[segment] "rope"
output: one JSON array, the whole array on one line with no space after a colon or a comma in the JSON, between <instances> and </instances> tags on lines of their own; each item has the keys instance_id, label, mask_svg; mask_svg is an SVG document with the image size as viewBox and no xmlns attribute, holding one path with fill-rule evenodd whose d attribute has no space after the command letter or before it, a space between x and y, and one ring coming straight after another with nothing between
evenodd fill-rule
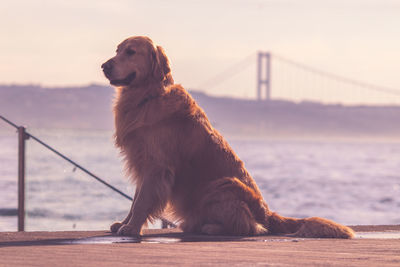
<instances>
[{"instance_id":1,"label":"rope","mask_svg":"<svg viewBox=\"0 0 400 267\"><path fill-rule=\"evenodd\" d=\"M73 165L75 167L81 170L90 176L111 189L131 201L133 201L133 199L129 196L120 190L105 181L82 166L61 153L38 138L27 132L25 132L28 137L31 138L51 151L57 155ZM6 118L4 116L0 115L0 119L1 119L10 125L17 129L20 127L18 126ZM164 224L165 223L173 227L177 227L175 224L164 218L160 217L160 218Z\"/></svg>"}]
</instances>

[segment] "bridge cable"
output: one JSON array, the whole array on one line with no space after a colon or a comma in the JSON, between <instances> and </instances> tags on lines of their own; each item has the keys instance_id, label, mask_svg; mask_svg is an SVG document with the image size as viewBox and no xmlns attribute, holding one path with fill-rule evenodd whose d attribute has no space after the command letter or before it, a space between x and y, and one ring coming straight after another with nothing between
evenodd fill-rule
<instances>
[{"instance_id":1,"label":"bridge cable","mask_svg":"<svg viewBox=\"0 0 400 267\"><path fill-rule=\"evenodd\" d=\"M400 90L395 89L368 83L353 79L321 70L314 67L311 67L302 63L297 62L286 58L276 54L273 54L273 58L281 61L303 70L322 76L341 82L364 88L368 90L372 90L377 91L388 94L400 96Z\"/></svg>"}]
</instances>

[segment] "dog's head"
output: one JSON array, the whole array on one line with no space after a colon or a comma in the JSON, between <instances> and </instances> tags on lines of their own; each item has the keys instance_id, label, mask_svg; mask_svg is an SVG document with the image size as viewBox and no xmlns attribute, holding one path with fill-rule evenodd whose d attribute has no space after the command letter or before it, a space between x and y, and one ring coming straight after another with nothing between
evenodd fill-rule
<instances>
[{"instance_id":1,"label":"dog's head","mask_svg":"<svg viewBox=\"0 0 400 267\"><path fill-rule=\"evenodd\" d=\"M171 71L169 61L162 47L153 45L154 44L150 38L141 36L128 38L120 44L119 44L116 52L116 56L110 59L101 66L106 77L113 86L139 86L147 82L162 82L166 85L171 83L172 78L170 74Z\"/></svg>"}]
</instances>

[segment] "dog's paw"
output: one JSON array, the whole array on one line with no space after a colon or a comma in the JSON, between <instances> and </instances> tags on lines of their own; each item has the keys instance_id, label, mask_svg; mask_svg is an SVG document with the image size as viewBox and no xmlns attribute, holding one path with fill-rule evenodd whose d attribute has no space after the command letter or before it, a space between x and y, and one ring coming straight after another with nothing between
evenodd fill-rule
<instances>
[{"instance_id":1,"label":"dog's paw","mask_svg":"<svg viewBox=\"0 0 400 267\"><path fill-rule=\"evenodd\" d=\"M122 225L117 232L118 235L125 236L140 237L140 229L138 229L129 225Z\"/></svg>"},{"instance_id":2,"label":"dog's paw","mask_svg":"<svg viewBox=\"0 0 400 267\"><path fill-rule=\"evenodd\" d=\"M118 231L123 225L121 222L117 222L113 223L110 227L110 231L113 233L117 233Z\"/></svg>"}]
</instances>

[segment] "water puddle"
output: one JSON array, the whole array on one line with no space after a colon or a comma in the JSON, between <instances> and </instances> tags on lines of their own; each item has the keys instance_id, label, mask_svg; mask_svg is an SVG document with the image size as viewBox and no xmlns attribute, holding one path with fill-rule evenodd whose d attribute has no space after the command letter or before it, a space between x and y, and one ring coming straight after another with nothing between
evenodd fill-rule
<instances>
[{"instance_id":1,"label":"water puddle","mask_svg":"<svg viewBox=\"0 0 400 267\"><path fill-rule=\"evenodd\" d=\"M131 237L111 236L103 236L99 237L91 237L73 240L63 241L63 243L74 244L106 244L131 243L175 243L182 242L184 241L180 238L160 237L149 237L139 238Z\"/></svg>"},{"instance_id":2,"label":"water puddle","mask_svg":"<svg viewBox=\"0 0 400 267\"><path fill-rule=\"evenodd\" d=\"M309 240L315 240L315 238L299 238L271 237L262 238L258 237L242 237L244 238L236 237L212 237L198 236L192 235L194 236L167 236L169 237L161 236L145 236L141 238L117 236L101 236L70 240L65 240L61 242L64 244L109 244L132 243L149 243L164 244L184 242L238 242L250 241L253 242L297 242ZM400 239L400 231L386 231L384 232L356 232L355 239Z\"/></svg>"},{"instance_id":3,"label":"water puddle","mask_svg":"<svg viewBox=\"0 0 400 267\"><path fill-rule=\"evenodd\" d=\"M280 238L281 237L273 238L256 238L226 237L212 237L196 236L174 237L148 237L136 238L132 237L110 236L103 236L99 237L91 237L73 240L62 241L63 244L109 244L132 243L149 243L166 244L170 243L191 242L245 242L243 241L252 242L298 242L306 239Z\"/></svg>"}]
</instances>

